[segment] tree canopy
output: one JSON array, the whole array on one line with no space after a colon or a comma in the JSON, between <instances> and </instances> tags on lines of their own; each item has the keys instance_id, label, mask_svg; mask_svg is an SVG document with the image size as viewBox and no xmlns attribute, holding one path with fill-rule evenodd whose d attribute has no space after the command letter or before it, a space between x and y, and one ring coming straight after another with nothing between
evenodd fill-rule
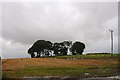
<instances>
[{"instance_id":1,"label":"tree canopy","mask_svg":"<svg viewBox=\"0 0 120 80\"><path fill-rule=\"evenodd\" d=\"M72 54L75 55L78 53L78 54L82 54L85 48L85 44L81 42L80 42L76 41L78 42L73 43L72 48Z\"/></svg>"},{"instance_id":2,"label":"tree canopy","mask_svg":"<svg viewBox=\"0 0 120 80\"><path fill-rule=\"evenodd\" d=\"M49 55L53 56L53 54L56 56L61 56L59 55L63 56L61 55L67 55L68 51L68 48L72 54L72 55L76 55L78 52L78 54L82 54L85 48L85 44L81 42L78 42L78 41L72 44L72 41L64 41L59 43L57 42L53 43L50 41L40 40L38 40L32 45L33 46L28 49L28 54L30 54L32 58L35 57L40 57L51 56Z\"/></svg>"}]
</instances>

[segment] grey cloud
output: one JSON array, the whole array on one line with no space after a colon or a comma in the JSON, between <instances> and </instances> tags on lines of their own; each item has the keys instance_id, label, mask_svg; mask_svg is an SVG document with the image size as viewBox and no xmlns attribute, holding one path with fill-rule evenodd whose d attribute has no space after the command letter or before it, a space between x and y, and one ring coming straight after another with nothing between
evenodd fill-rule
<instances>
[{"instance_id":1,"label":"grey cloud","mask_svg":"<svg viewBox=\"0 0 120 80\"><path fill-rule=\"evenodd\" d=\"M117 22L118 17L117 10L118 8L117 3L111 2L106 3L102 2L98 3L94 2L89 3L89 2L84 3L80 2L62 3L56 2L58 3L52 2L46 2L34 3L35 2L28 3L30 2L23 3L25 2L20 3L10 2L11 3L4 2L2 6L3 8L2 12L3 14L3 38L7 40L10 40L17 43L21 43L25 45L29 45L33 44L36 40L40 39L44 39L49 40L54 42L57 41L71 40L74 41L78 40L84 42L87 46L87 52L94 51L100 51L102 50L107 52L108 51L109 51L108 45L109 47L109 42L108 42L110 37L108 29L112 29L116 32L114 32L116 46L117 44L117 39L118 35L117 30L118 29ZM101 47L103 49L98 50L99 48L97 47Z\"/></svg>"},{"instance_id":2,"label":"grey cloud","mask_svg":"<svg viewBox=\"0 0 120 80\"><path fill-rule=\"evenodd\" d=\"M2 54L2 38L1 40L2 34L2 4L0 2L0 57Z\"/></svg>"},{"instance_id":3,"label":"grey cloud","mask_svg":"<svg viewBox=\"0 0 120 80\"><path fill-rule=\"evenodd\" d=\"M22 57L20 58L29 57L28 53L27 55L27 49L30 47L27 47L31 45L26 45L19 43L15 43L11 41L5 40L3 38L2 50L3 48L2 53L2 58L18 58Z\"/></svg>"}]
</instances>

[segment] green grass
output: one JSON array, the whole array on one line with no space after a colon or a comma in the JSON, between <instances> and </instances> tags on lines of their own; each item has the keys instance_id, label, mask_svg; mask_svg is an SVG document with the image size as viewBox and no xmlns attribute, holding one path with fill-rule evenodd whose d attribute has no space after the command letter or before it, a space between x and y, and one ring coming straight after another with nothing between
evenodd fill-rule
<instances>
[{"instance_id":1,"label":"green grass","mask_svg":"<svg viewBox=\"0 0 120 80\"><path fill-rule=\"evenodd\" d=\"M3 72L3 76L5 73L5 77L24 77L28 76L30 77L35 76L33 77L40 76L38 77L49 76L61 76L59 77L65 76L76 77L85 75L85 73L90 73L92 75L115 75L119 73L117 73L118 69L117 66L119 65L115 64L117 65L108 65L109 63L108 64L100 66L75 66L74 65L71 67L67 66L69 67L61 67L57 66L59 67L51 66L42 66L44 65L39 66L35 66L27 67L23 69L17 70L12 72L12 71ZM66 59L70 58L71 60L71 58L84 59L109 59L107 60L112 59L117 59L119 54L113 54L115 55L107 54L93 54L91 55L74 55L64 56L60 56L48 57L51 58Z\"/></svg>"},{"instance_id":2,"label":"green grass","mask_svg":"<svg viewBox=\"0 0 120 80\"><path fill-rule=\"evenodd\" d=\"M109 66L87 66L73 67L75 66L66 68L65 67L61 68L62 67L56 67L42 66L35 66L27 67L18 71L17 70L14 74L16 75L12 76L14 75L9 73L10 74L6 77L30 77L34 76L35 77L40 76L38 77L49 76L57 76L61 77L66 76L75 77L84 76L86 72L87 73L90 73L92 75L113 75L117 74L117 65L113 65Z\"/></svg>"},{"instance_id":3,"label":"green grass","mask_svg":"<svg viewBox=\"0 0 120 80\"><path fill-rule=\"evenodd\" d=\"M120 54L90 54L88 55L74 55L60 56L52 56L51 58L65 59L70 59L74 58L81 59L106 59L110 58L113 59L117 59L119 55Z\"/></svg>"}]
</instances>

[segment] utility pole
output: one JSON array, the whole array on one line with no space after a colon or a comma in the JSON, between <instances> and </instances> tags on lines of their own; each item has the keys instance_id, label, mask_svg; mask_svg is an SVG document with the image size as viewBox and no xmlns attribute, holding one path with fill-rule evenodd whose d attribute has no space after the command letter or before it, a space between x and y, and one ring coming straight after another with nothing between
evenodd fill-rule
<instances>
[{"instance_id":1,"label":"utility pole","mask_svg":"<svg viewBox=\"0 0 120 80\"><path fill-rule=\"evenodd\" d=\"M111 54L113 54L113 30L110 30L109 28L109 30L111 34Z\"/></svg>"}]
</instances>

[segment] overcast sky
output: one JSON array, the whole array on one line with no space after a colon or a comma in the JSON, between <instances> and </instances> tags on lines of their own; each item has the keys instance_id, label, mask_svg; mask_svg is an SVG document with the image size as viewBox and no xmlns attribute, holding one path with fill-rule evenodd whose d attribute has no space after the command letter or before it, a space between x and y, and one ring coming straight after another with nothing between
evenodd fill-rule
<instances>
[{"instance_id":1,"label":"overcast sky","mask_svg":"<svg viewBox=\"0 0 120 80\"><path fill-rule=\"evenodd\" d=\"M0 42L1 45L2 43L2 52L2 58L11 58L26 57L30 57L27 53L27 51L35 41L39 39L42 40L49 40L53 42L61 42L66 40L70 40L74 42L79 41L85 43L86 47L85 52L83 53L98 52L110 52L110 34L109 29L115 30L114 31L114 53L118 53L118 3L116 2L5 2L3 3L2 4L2 35L0 38L4 42Z\"/></svg>"}]
</instances>

